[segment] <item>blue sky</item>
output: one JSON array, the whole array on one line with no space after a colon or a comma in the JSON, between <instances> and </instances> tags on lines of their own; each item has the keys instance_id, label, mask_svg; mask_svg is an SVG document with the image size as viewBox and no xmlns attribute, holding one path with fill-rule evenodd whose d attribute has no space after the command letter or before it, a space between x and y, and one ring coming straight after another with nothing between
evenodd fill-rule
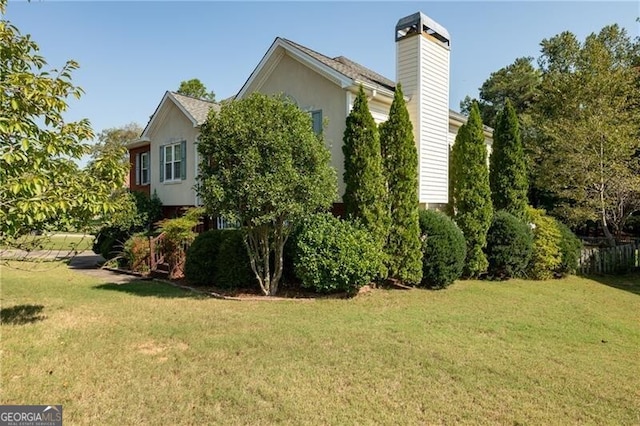
<instances>
[{"instance_id":1,"label":"blue sky","mask_svg":"<svg viewBox=\"0 0 640 426\"><path fill-rule=\"evenodd\" d=\"M236 94L277 36L285 37L332 57L343 55L395 80L394 28L398 19L420 10L447 28L452 38L450 107L456 110L465 95L477 96L478 89L490 74L521 56L538 56L540 41L566 30L572 31L581 39L609 24L618 23L634 37L638 36L639 2L349 2L65 2L33 0L29 3L10 1L5 16L25 34L30 33L51 67L61 67L68 58L78 61L82 67L73 74L73 80L87 92L79 101L72 101L67 119L89 118L95 131L136 121L144 127L166 90L176 90L182 80L198 78L221 99Z\"/></svg>"}]
</instances>

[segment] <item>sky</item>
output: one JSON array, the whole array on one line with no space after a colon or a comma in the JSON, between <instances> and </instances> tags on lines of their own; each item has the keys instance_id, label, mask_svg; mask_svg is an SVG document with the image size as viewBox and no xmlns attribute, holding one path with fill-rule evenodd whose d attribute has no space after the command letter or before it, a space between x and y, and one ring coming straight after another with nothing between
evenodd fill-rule
<instances>
[{"instance_id":1,"label":"sky","mask_svg":"<svg viewBox=\"0 0 640 426\"><path fill-rule=\"evenodd\" d=\"M541 41L568 29L581 39L607 25L616 23L625 28L633 38L639 34L640 3L635 1L615 2L533 2L527 1L415 2L243 2L170 2L148 1L133 2L43 1L33 0L29 2L9 1L5 17L37 42L50 68L60 68L69 58L78 61L81 67L73 73L73 82L84 89L85 95L79 100L71 100L66 120L89 119L95 132L133 122L144 127L167 89L176 91L181 81L197 77L221 100L237 93L277 36L287 38L331 57L345 56L395 81L395 25L400 18L421 11L445 27L451 36L450 108L459 111L459 103L467 95L477 97L479 88L489 75L523 56L538 57Z\"/></svg>"}]
</instances>

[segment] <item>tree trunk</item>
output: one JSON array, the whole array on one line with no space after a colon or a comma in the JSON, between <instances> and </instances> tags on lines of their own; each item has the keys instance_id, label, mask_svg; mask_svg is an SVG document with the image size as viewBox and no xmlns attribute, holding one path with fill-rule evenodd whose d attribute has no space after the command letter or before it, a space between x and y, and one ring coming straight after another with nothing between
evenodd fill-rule
<instances>
[{"instance_id":1,"label":"tree trunk","mask_svg":"<svg viewBox=\"0 0 640 426\"><path fill-rule=\"evenodd\" d=\"M605 180L604 147L604 135L600 139L600 186L599 190L600 212L600 219L602 227L607 243L611 247L615 247L615 239L609 230L606 215L605 192L606 189Z\"/></svg>"},{"instance_id":2,"label":"tree trunk","mask_svg":"<svg viewBox=\"0 0 640 426\"><path fill-rule=\"evenodd\" d=\"M276 294L278 289L279 283L283 273L283 253L286 240L284 218L279 218L276 223L274 234L273 248L274 256L274 267L272 285L272 295Z\"/></svg>"},{"instance_id":3,"label":"tree trunk","mask_svg":"<svg viewBox=\"0 0 640 426\"><path fill-rule=\"evenodd\" d=\"M247 234L245 241L247 250L249 256L251 268L255 275L263 294L268 295L267 289L263 280L263 274L261 270L259 237L256 234L256 230L250 230Z\"/></svg>"},{"instance_id":4,"label":"tree trunk","mask_svg":"<svg viewBox=\"0 0 640 426\"><path fill-rule=\"evenodd\" d=\"M605 215L603 210L601 217L601 224L608 246L613 247L616 245L615 239L613 235L608 228L608 226Z\"/></svg>"}]
</instances>

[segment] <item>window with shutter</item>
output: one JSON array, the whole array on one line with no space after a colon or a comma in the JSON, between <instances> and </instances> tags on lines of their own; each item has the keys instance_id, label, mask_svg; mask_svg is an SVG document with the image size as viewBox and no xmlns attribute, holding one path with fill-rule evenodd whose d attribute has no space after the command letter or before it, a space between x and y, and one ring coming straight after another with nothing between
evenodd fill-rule
<instances>
[{"instance_id":1,"label":"window with shutter","mask_svg":"<svg viewBox=\"0 0 640 426\"><path fill-rule=\"evenodd\" d=\"M173 181L186 179L186 141L182 141L182 142L161 146L161 174L162 172L164 181Z\"/></svg>"}]
</instances>

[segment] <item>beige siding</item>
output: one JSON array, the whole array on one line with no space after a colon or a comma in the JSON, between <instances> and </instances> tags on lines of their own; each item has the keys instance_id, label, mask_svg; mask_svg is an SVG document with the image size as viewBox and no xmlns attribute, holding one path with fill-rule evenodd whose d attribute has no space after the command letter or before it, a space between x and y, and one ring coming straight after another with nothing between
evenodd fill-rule
<instances>
[{"instance_id":1,"label":"beige siding","mask_svg":"<svg viewBox=\"0 0 640 426\"><path fill-rule=\"evenodd\" d=\"M151 194L156 191L164 206L192 206L195 202L195 184L194 161L196 157L194 142L199 130L194 128L193 124L173 102L168 102L163 107L164 111L158 111L162 116L158 126L153 130L149 136L151 140ZM160 160L160 146L172 143L177 143L186 140L187 151L186 156L186 179L173 182L159 182Z\"/></svg>"},{"instance_id":2,"label":"beige siding","mask_svg":"<svg viewBox=\"0 0 640 426\"><path fill-rule=\"evenodd\" d=\"M302 110L322 110L325 127L323 132L326 145L331 150L332 166L337 170L338 184L338 195L336 201L340 200L344 190L343 175L344 171L342 147L342 139L345 127L346 110L345 105L345 91L335 84L293 58L284 54L269 74L255 90L263 93L272 94L283 93L293 98Z\"/></svg>"}]
</instances>

